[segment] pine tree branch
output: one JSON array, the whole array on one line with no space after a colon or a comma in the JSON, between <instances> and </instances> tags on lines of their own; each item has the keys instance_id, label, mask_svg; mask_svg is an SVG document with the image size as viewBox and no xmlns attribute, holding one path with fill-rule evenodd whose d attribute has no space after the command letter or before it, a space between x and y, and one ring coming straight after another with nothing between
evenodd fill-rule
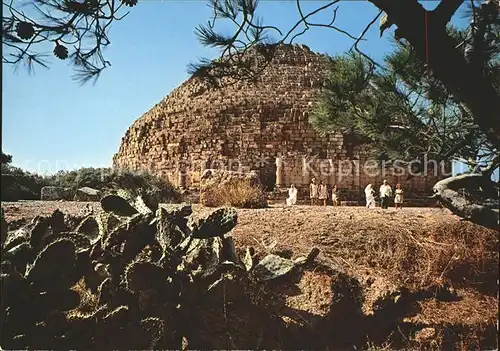
<instances>
[{"instance_id":1,"label":"pine tree branch","mask_svg":"<svg viewBox=\"0 0 500 351\"><path fill-rule=\"evenodd\" d=\"M437 7L429 13L435 18L436 21L441 23L444 28L451 19L461 5L463 4L464 0L441 0Z\"/></svg>"}]
</instances>

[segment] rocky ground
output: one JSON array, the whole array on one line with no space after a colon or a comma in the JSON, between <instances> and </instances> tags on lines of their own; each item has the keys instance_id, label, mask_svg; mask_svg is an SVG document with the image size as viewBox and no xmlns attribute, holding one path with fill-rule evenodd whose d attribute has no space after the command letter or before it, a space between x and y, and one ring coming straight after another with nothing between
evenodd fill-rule
<instances>
[{"instance_id":1,"label":"rocky ground","mask_svg":"<svg viewBox=\"0 0 500 351\"><path fill-rule=\"evenodd\" d=\"M317 332L325 327L325 320L333 320L332 315L342 313L355 315L363 333L352 338L363 338L381 343L391 334L391 342L398 339L390 332L380 331L386 328L394 330L396 323L402 338L411 337L415 345L425 348L440 348L462 344L467 348L491 348L496 346L495 334L498 311L498 297L496 293L496 279L498 275L498 237L496 233L464 221L443 208L366 209L362 207L287 206L274 205L265 209L238 209L238 224L233 233L237 248L242 254L247 247L252 247L260 257L267 253L275 253L294 258L308 253L314 246L321 249L315 265L290 281L266 285L262 292L255 292L255 298L268 299L269 312L279 317L290 328L297 325L309 331L303 336L314 339ZM14 203L2 203L7 222L28 220L36 215L49 215L56 209L75 215L81 214L87 203L77 202L58 202L25 201ZM230 344L226 344L229 331L221 332L220 344L213 341L213 327L206 330L206 338L211 338L211 344L226 348L249 347L238 338L240 332L234 330ZM338 309L332 301L347 297L347 292L353 305L343 301L344 311ZM201 214L213 209L194 204L194 210ZM89 203L96 212L100 210L100 203ZM266 340L266 330L261 330L258 339ZM344 290L338 288L340 280L345 285Z\"/></svg>"}]
</instances>

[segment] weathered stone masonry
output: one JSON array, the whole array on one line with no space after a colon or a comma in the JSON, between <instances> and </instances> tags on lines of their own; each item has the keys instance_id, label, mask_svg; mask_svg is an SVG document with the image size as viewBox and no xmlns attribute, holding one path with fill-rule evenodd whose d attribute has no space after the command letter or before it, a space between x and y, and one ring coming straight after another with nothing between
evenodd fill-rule
<instances>
[{"instance_id":1,"label":"weathered stone masonry","mask_svg":"<svg viewBox=\"0 0 500 351\"><path fill-rule=\"evenodd\" d=\"M113 159L113 166L135 170L145 169L167 178L175 184L185 187L197 187L201 173L206 167L227 167L259 170L262 182L271 188L275 186L289 186L292 182L300 187L306 186L313 175L304 171L303 157L317 157L309 166L317 172L321 167L326 171L337 166L341 160L362 163L365 157L351 147L341 134L333 133L322 136L311 128L308 119L316 97L323 84L323 76L326 65L325 57L312 52L306 46L280 45L272 62L265 69L256 82L238 81L221 89L213 88L199 78L191 77L159 103L134 122L124 136L119 150ZM333 174L321 177L328 185L338 184L345 189L358 190L369 182L380 183L381 177L366 177L361 168L358 175L353 166L353 172L339 176L339 169ZM401 181L407 190L419 193L428 191L435 182L434 178L416 177L406 181L385 176L390 182Z\"/></svg>"}]
</instances>

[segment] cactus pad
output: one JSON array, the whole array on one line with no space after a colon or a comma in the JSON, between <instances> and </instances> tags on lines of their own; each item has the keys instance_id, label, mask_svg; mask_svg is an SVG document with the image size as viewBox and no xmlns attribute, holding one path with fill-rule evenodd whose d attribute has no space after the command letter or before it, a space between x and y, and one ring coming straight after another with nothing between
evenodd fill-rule
<instances>
[{"instance_id":1,"label":"cactus pad","mask_svg":"<svg viewBox=\"0 0 500 351\"><path fill-rule=\"evenodd\" d=\"M72 286L75 282L71 274L76 264L75 244L71 240L65 239L61 239L46 246L36 258L34 262L28 270L26 276L28 280L41 289L47 291L68 288Z\"/></svg>"},{"instance_id":2,"label":"cactus pad","mask_svg":"<svg viewBox=\"0 0 500 351\"><path fill-rule=\"evenodd\" d=\"M159 344L161 343L161 340L164 336L164 330L165 328L163 320L154 317L151 317L141 320L140 325L144 335L145 343L144 347L151 349L157 349Z\"/></svg>"},{"instance_id":3,"label":"cactus pad","mask_svg":"<svg viewBox=\"0 0 500 351\"><path fill-rule=\"evenodd\" d=\"M35 217L29 226L31 227L30 240L30 245L33 247L41 247L43 242L43 238L48 234L47 232L51 221L50 218L39 217Z\"/></svg>"},{"instance_id":4,"label":"cactus pad","mask_svg":"<svg viewBox=\"0 0 500 351\"><path fill-rule=\"evenodd\" d=\"M259 280L263 281L275 279L279 277L283 276L290 272L295 266L294 262L288 259L283 258L277 255L272 254L268 254L254 267L253 272L254 276Z\"/></svg>"},{"instance_id":5,"label":"cactus pad","mask_svg":"<svg viewBox=\"0 0 500 351\"><path fill-rule=\"evenodd\" d=\"M1 208L0 217L1 224L0 233L0 247L3 247L7 234L8 229L8 225L5 219L4 212L3 208Z\"/></svg>"},{"instance_id":6,"label":"cactus pad","mask_svg":"<svg viewBox=\"0 0 500 351\"><path fill-rule=\"evenodd\" d=\"M87 217L79 224L75 230L77 232L84 235L88 238L90 243L93 244L99 240L101 236L101 231L98 220L96 220L96 218L90 216L88 217Z\"/></svg>"},{"instance_id":7,"label":"cactus pad","mask_svg":"<svg viewBox=\"0 0 500 351\"><path fill-rule=\"evenodd\" d=\"M126 271L126 283L127 289L137 294L148 289L163 290L166 284L167 286L167 277L164 269L154 264L146 262L134 262L127 266Z\"/></svg>"},{"instance_id":8,"label":"cactus pad","mask_svg":"<svg viewBox=\"0 0 500 351\"><path fill-rule=\"evenodd\" d=\"M230 231L236 226L237 222L237 213L235 209L231 208L221 208L213 212L205 218L199 219L190 223L190 226L192 231L192 235L194 238L205 239L224 235Z\"/></svg>"},{"instance_id":9,"label":"cactus pad","mask_svg":"<svg viewBox=\"0 0 500 351\"><path fill-rule=\"evenodd\" d=\"M25 242L29 241L30 235L30 229L27 227L24 227L20 228L15 231L11 231L7 232L6 241L5 239L3 250L7 251L16 246L24 242Z\"/></svg>"},{"instance_id":10,"label":"cactus pad","mask_svg":"<svg viewBox=\"0 0 500 351\"><path fill-rule=\"evenodd\" d=\"M86 236L82 234L74 232L64 232L57 234L53 234L46 238L45 244L47 245L61 239L66 239L74 243L76 253L80 253L87 250L91 249L91 243L90 239Z\"/></svg>"}]
</instances>

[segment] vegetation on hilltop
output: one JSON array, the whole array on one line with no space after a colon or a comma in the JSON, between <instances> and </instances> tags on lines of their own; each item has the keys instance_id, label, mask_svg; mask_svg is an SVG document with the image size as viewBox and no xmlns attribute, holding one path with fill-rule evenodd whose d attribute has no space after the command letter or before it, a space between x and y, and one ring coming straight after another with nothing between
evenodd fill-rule
<instances>
[{"instance_id":1,"label":"vegetation on hilltop","mask_svg":"<svg viewBox=\"0 0 500 351\"><path fill-rule=\"evenodd\" d=\"M42 187L49 184L48 180L38 175L21 169L12 165L12 156L2 152L1 167L1 201L16 201L21 199L28 200L33 200L40 199L40 191Z\"/></svg>"},{"instance_id":2,"label":"vegetation on hilltop","mask_svg":"<svg viewBox=\"0 0 500 351\"><path fill-rule=\"evenodd\" d=\"M12 156L2 153L2 201L33 200L39 200L42 186L55 186L63 188L68 188L74 191L82 187L89 187L104 191L110 191L114 189L126 189L135 193L155 197L161 202L166 202L179 201L181 197L177 189L169 182L146 172L134 172L126 170L117 170L110 168L82 168L70 171L60 171L53 175L43 177L11 165L12 160Z\"/></svg>"},{"instance_id":3,"label":"vegetation on hilltop","mask_svg":"<svg viewBox=\"0 0 500 351\"><path fill-rule=\"evenodd\" d=\"M89 187L101 190L125 189L139 193L145 192L158 198L159 202L168 202L180 200L180 193L171 183L147 172L135 172L127 170L115 170L111 168L82 168L72 171L61 171L53 175L48 178L51 184L57 186L74 190L83 187Z\"/></svg>"}]
</instances>

